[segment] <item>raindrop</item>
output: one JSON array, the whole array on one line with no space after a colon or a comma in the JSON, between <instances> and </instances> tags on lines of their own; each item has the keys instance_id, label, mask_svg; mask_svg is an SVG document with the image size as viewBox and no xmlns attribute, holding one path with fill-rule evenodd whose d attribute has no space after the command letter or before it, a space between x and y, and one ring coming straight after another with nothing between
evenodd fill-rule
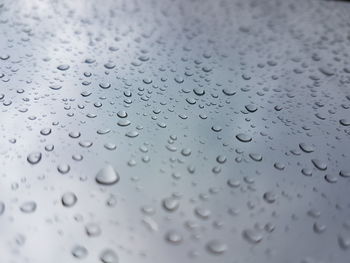
<instances>
[{"instance_id":1,"label":"raindrop","mask_svg":"<svg viewBox=\"0 0 350 263\"><path fill-rule=\"evenodd\" d=\"M77 201L77 197L76 196L73 192L66 192L62 197L61 201L64 206L67 207L71 207L75 205Z\"/></svg>"},{"instance_id":2,"label":"raindrop","mask_svg":"<svg viewBox=\"0 0 350 263\"><path fill-rule=\"evenodd\" d=\"M57 68L58 70L65 71L69 69L70 67L70 66L66 64L61 64L63 65L59 65Z\"/></svg>"},{"instance_id":3,"label":"raindrop","mask_svg":"<svg viewBox=\"0 0 350 263\"><path fill-rule=\"evenodd\" d=\"M27 157L27 161L31 164L34 165L40 162L41 158L42 158L42 154L39 152L32 152L34 153L30 153Z\"/></svg>"},{"instance_id":4,"label":"raindrop","mask_svg":"<svg viewBox=\"0 0 350 263\"><path fill-rule=\"evenodd\" d=\"M242 133L238 134L237 133L236 137L239 141L244 142L251 142L252 140L252 139L249 135Z\"/></svg>"},{"instance_id":5,"label":"raindrop","mask_svg":"<svg viewBox=\"0 0 350 263\"><path fill-rule=\"evenodd\" d=\"M76 247L75 245L71 251L72 254L75 258L82 259L86 257L88 253L88 251L85 247L78 245L76 245Z\"/></svg>"},{"instance_id":6,"label":"raindrop","mask_svg":"<svg viewBox=\"0 0 350 263\"><path fill-rule=\"evenodd\" d=\"M95 178L96 182L103 185L112 185L118 182L119 180L120 179L118 174L112 166L108 164L102 169L98 172Z\"/></svg>"},{"instance_id":7,"label":"raindrop","mask_svg":"<svg viewBox=\"0 0 350 263\"><path fill-rule=\"evenodd\" d=\"M101 262L106 263L118 263L119 260L117 254L111 249L106 249L101 252L100 257Z\"/></svg>"},{"instance_id":8,"label":"raindrop","mask_svg":"<svg viewBox=\"0 0 350 263\"><path fill-rule=\"evenodd\" d=\"M30 201L23 203L20 207L20 211L27 214L29 213L33 213L36 209L37 206L35 202L31 201Z\"/></svg>"},{"instance_id":9,"label":"raindrop","mask_svg":"<svg viewBox=\"0 0 350 263\"><path fill-rule=\"evenodd\" d=\"M212 240L208 242L206 247L209 252L215 254L223 254L227 249L227 245L224 243L218 240Z\"/></svg>"},{"instance_id":10,"label":"raindrop","mask_svg":"<svg viewBox=\"0 0 350 263\"><path fill-rule=\"evenodd\" d=\"M263 238L263 237L259 232L259 231L251 229L246 229L245 231L244 229L242 236L243 234L244 239L253 244L256 244L261 242Z\"/></svg>"}]
</instances>

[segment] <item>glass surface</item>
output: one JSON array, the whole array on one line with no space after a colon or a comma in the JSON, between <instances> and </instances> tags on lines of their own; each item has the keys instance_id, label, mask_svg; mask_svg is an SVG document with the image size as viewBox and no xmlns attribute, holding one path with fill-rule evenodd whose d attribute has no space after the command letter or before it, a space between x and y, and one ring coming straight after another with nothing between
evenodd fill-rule
<instances>
[{"instance_id":1,"label":"glass surface","mask_svg":"<svg viewBox=\"0 0 350 263\"><path fill-rule=\"evenodd\" d=\"M101 1L79 0L69 1L5 0L0 6L0 263L133 263L217 262L228 263L349 263L350 256L350 91L350 3L345 1L301 0L148 0Z\"/></svg>"}]
</instances>

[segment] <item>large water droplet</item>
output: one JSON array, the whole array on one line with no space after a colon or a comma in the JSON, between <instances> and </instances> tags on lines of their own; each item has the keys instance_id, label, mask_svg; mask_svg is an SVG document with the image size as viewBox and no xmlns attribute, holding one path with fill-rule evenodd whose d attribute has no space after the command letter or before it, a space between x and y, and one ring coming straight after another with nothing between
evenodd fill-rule
<instances>
[{"instance_id":1,"label":"large water droplet","mask_svg":"<svg viewBox=\"0 0 350 263\"><path fill-rule=\"evenodd\" d=\"M115 170L111 165L106 165L105 167L98 172L95 178L96 182L103 185L112 185L118 182L120 178L118 174Z\"/></svg>"}]
</instances>

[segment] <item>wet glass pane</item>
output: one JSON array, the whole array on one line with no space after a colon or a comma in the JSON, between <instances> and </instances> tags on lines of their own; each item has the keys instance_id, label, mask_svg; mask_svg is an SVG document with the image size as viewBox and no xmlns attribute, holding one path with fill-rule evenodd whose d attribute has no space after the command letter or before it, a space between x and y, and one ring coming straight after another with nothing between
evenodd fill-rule
<instances>
[{"instance_id":1,"label":"wet glass pane","mask_svg":"<svg viewBox=\"0 0 350 263\"><path fill-rule=\"evenodd\" d=\"M145 0L91 1L5 0L0 4L0 262L5 263L96 263L157 263L194 262L253 263L257 262L294 263L349 262L350 254L350 83L350 3L346 1L300 0Z\"/></svg>"}]
</instances>

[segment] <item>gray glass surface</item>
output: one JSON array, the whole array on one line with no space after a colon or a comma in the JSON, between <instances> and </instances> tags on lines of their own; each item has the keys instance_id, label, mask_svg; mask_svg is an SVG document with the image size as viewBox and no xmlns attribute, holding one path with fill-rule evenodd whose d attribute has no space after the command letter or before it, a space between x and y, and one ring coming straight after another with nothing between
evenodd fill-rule
<instances>
[{"instance_id":1,"label":"gray glass surface","mask_svg":"<svg viewBox=\"0 0 350 263\"><path fill-rule=\"evenodd\" d=\"M300 0L148 0L95 1L87 0L60 1L33 0L5 0L0 5L0 263L134 263L216 262L229 263L350 263L350 45L350 3L345 1Z\"/></svg>"}]
</instances>

